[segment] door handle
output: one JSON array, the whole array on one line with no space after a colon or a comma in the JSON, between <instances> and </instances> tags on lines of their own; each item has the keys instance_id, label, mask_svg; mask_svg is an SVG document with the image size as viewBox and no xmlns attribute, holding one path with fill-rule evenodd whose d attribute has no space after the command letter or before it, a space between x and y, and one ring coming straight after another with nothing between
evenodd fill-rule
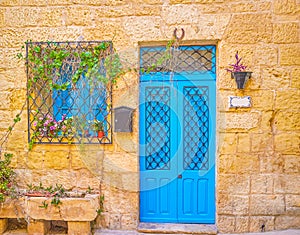
<instances>
[{"instance_id":1,"label":"door handle","mask_svg":"<svg viewBox=\"0 0 300 235\"><path fill-rule=\"evenodd\" d=\"M182 178L182 174L179 174L178 177L180 180Z\"/></svg>"}]
</instances>

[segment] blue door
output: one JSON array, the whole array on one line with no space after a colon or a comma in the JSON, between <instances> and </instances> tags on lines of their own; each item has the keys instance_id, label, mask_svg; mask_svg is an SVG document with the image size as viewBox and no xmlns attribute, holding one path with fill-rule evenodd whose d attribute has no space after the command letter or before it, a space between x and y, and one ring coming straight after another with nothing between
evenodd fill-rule
<instances>
[{"instance_id":1,"label":"blue door","mask_svg":"<svg viewBox=\"0 0 300 235\"><path fill-rule=\"evenodd\" d=\"M179 66L179 71L156 72L141 75L140 84L140 221L145 222L196 223L215 223L215 217L215 99L215 46L195 46L193 47L180 47L181 54L179 58L192 64L192 66ZM147 63L142 60L156 54L162 48L141 48L141 66ZM198 52L200 57L204 55L209 63L203 63L203 59L194 63L195 56L190 57ZM147 55L143 56L146 50Z\"/></svg>"}]
</instances>

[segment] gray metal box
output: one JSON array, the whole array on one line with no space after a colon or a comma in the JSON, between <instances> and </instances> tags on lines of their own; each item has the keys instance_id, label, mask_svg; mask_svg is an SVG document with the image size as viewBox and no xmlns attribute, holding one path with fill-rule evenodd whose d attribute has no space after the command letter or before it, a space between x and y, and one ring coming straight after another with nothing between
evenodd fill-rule
<instances>
[{"instance_id":1,"label":"gray metal box","mask_svg":"<svg viewBox=\"0 0 300 235\"><path fill-rule=\"evenodd\" d=\"M121 106L114 109L114 132L132 132L132 116L134 109L125 106Z\"/></svg>"}]
</instances>

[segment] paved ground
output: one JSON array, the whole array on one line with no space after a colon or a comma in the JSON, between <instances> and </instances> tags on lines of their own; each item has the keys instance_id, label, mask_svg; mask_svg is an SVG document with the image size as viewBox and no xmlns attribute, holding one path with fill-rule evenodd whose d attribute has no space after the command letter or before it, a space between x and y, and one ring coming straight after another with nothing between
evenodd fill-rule
<instances>
[{"instance_id":1,"label":"paved ground","mask_svg":"<svg viewBox=\"0 0 300 235\"><path fill-rule=\"evenodd\" d=\"M94 234L95 235L152 235L148 233L139 233L135 231L130 231L110 230L96 230ZM237 234L240 235L300 235L300 230L290 229L288 230L281 231L277 231L258 233L249 233ZM26 230L14 230L16 231L5 232L3 235L27 235ZM48 234L51 235L66 234L64 233L57 233L53 234ZM236 234L218 234L221 235L238 235ZM160 234L156 233L155 235L169 235L167 234ZM179 235L181 234L176 234Z\"/></svg>"},{"instance_id":2,"label":"paved ground","mask_svg":"<svg viewBox=\"0 0 300 235\"><path fill-rule=\"evenodd\" d=\"M245 233L242 235L300 235L300 230L290 229L291 230L277 231L266 232L254 233ZM236 234L231 234L230 235L234 235ZM221 235L225 235L225 234L223 234ZM229 235L229 234L226 234L227 235ZM241 235L240 233L239 235Z\"/></svg>"},{"instance_id":3,"label":"paved ground","mask_svg":"<svg viewBox=\"0 0 300 235\"><path fill-rule=\"evenodd\" d=\"M104 231L98 230L96 231L95 231L94 235L151 235L148 233L139 233L135 231L131 231L107 230ZM237 234L240 235L300 235L300 230L299 230L289 229L291 230L277 231L268 232L256 233L249 233ZM218 234L221 235L237 235L235 234ZM154 235L169 235L167 234L157 234L157 233ZM178 234L176 235L181 235L179 234Z\"/></svg>"}]
</instances>

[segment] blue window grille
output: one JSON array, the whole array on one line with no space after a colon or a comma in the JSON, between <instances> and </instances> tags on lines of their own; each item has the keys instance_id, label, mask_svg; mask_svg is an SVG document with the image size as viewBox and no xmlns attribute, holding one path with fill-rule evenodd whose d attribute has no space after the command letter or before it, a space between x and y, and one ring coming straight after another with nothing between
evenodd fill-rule
<instances>
[{"instance_id":1,"label":"blue window grille","mask_svg":"<svg viewBox=\"0 0 300 235\"><path fill-rule=\"evenodd\" d=\"M26 43L27 59L28 99L28 127L29 125L28 137L30 143L47 144L56 143L66 144L70 143L107 144L112 143L112 94L111 81L106 79L107 75L105 64L105 60L111 56L113 51L111 42L95 41L88 41L86 42L30 42ZM80 54L85 53L88 55L95 55L95 50L104 45L106 45L103 50L98 51L92 70L88 64L80 67L84 62ZM56 61L54 56L51 57L51 53L60 53L64 53L62 61ZM84 68L79 74L74 82L78 70ZM38 72L40 67L43 72Z\"/></svg>"}]
</instances>

